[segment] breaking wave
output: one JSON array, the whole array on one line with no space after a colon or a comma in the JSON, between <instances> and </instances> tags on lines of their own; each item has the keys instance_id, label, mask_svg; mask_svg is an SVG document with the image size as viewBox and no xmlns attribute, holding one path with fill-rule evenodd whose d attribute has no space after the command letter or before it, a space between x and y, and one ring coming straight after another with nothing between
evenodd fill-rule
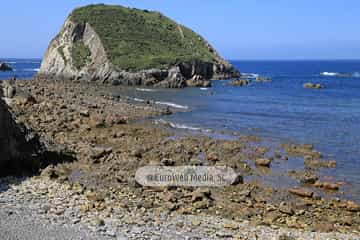
<instances>
[{"instance_id":1,"label":"breaking wave","mask_svg":"<svg viewBox=\"0 0 360 240\"><path fill-rule=\"evenodd\" d=\"M184 105L176 104L177 103L167 102L155 101L154 103L158 105L163 105L175 108L184 109L188 109L189 107ZM139 98L133 98L134 101L139 102L146 102L146 100Z\"/></svg>"},{"instance_id":2,"label":"breaking wave","mask_svg":"<svg viewBox=\"0 0 360 240\"><path fill-rule=\"evenodd\" d=\"M197 127L193 127L185 124L181 124L175 123L161 119L157 120L155 120L155 123L158 124L163 124L175 129L181 129L195 131L208 131L210 130L205 130Z\"/></svg>"},{"instance_id":3,"label":"breaking wave","mask_svg":"<svg viewBox=\"0 0 360 240\"><path fill-rule=\"evenodd\" d=\"M341 73L333 72L321 72L320 75L325 76L337 76Z\"/></svg>"},{"instance_id":4,"label":"breaking wave","mask_svg":"<svg viewBox=\"0 0 360 240\"><path fill-rule=\"evenodd\" d=\"M153 89L141 88L136 88L137 91L148 92L155 92L158 90Z\"/></svg>"},{"instance_id":5,"label":"breaking wave","mask_svg":"<svg viewBox=\"0 0 360 240\"><path fill-rule=\"evenodd\" d=\"M144 99L134 98L133 99L134 101L141 102L145 102L145 100Z\"/></svg>"},{"instance_id":6,"label":"breaking wave","mask_svg":"<svg viewBox=\"0 0 360 240\"><path fill-rule=\"evenodd\" d=\"M185 105L181 105L174 103L170 102L166 102L158 101L154 103L156 103L156 104L169 106L175 108L184 109L188 109L189 107Z\"/></svg>"},{"instance_id":7,"label":"breaking wave","mask_svg":"<svg viewBox=\"0 0 360 240\"><path fill-rule=\"evenodd\" d=\"M34 68L32 69L25 69L22 71L26 71L37 72L41 69L37 68Z\"/></svg>"},{"instance_id":8,"label":"breaking wave","mask_svg":"<svg viewBox=\"0 0 360 240\"><path fill-rule=\"evenodd\" d=\"M251 73L242 73L241 76L243 78L255 78L259 77L259 74Z\"/></svg>"},{"instance_id":9,"label":"breaking wave","mask_svg":"<svg viewBox=\"0 0 360 240\"><path fill-rule=\"evenodd\" d=\"M330 72L322 72L319 74L323 76L334 77L352 77L356 78L360 77L360 73L358 72L350 73L346 73Z\"/></svg>"}]
</instances>

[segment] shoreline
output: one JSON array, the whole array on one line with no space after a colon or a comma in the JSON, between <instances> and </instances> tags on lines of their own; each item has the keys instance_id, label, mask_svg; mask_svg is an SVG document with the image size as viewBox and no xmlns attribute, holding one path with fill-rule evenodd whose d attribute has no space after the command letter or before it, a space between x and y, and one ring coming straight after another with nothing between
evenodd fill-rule
<instances>
[{"instance_id":1,"label":"shoreline","mask_svg":"<svg viewBox=\"0 0 360 240\"><path fill-rule=\"evenodd\" d=\"M111 97L101 85L58 82L46 82L17 80L16 86L27 91L37 100L36 104L18 104L14 98L13 110L21 121L27 124L44 138L50 140L56 145L62 145L75 153L76 161L47 167L42 172L40 179L52 178L59 184L68 185L69 188L82 188L80 195L90 202L86 212L103 212L107 205L114 205L121 209L139 210L144 208L146 212L156 211L178 216L185 215L199 215L204 214L218 219L229 218L242 223L247 220L250 225L265 225L276 228L292 227L288 232L304 230L326 232L334 229L338 232L351 233L359 236L360 211L357 204L338 199L324 199L312 189L322 191L323 187L297 184L296 187L312 191L312 197L302 197L289 193L289 189L278 189L268 186L257 179L250 181L247 176L264 176L278 166L295 157L311 157L308 162L314 169L303 173L299 171L292 174L297 183L305 178L311 178L307 174L317 175L316 169L330 163L322 160L312 146L287 144L278 149L271 149L261 145L261 139L253 136L236 136L235 140L215 139L208 136L185 134L179 138L171 139L174 135L167 129L162 129L147 120L140 124L134 122L176 111L176 109L159 107L150 103L130 103L126 97ZM211 197L199 194L199 200L191 201L192 197L200 192L192 188L180 188L148 189L137 186L133 177L135 170L140 166L165 163L164 159L170 160L176 165L193 164L228 165L238 170L245 179L245 183L220 189L213 188L209 189ZM255 160L273 158L270 167L255 167ZM126 203L124 196L118 198L117 193L122 193L127 196L136 195L138 199L129 199ZM110 199L98 196L106 196L113 195ZM240 227L232 226L233 230ZM197 226L202 226L201 220Z\"/></svg>"}]
</instances>

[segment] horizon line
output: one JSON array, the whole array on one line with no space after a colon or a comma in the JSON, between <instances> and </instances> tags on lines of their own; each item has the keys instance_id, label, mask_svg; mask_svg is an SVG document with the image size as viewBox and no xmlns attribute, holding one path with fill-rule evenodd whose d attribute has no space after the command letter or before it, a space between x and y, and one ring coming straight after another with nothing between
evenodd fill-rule
<instances>
[{"instance_id":1,"label":"horizon line","mask_svg":"<svg viewBox=\"0 0 360 240\"><path fill-rule=\"evenodd\" d=\"M306 59L295 59L297 58L291 59L287 58L281 59L270 59L272 58L266 59L267 58L263 59L261 58L255 59L237 58L239 59L231 58L225 58L225 60L230 61L360 61L360 58L328 58L310 59L312 58ZM28 60L41 60L44 58L42 57L0 57L0 59L5 60L25 59Z\"/></svg>"}]
</instances>

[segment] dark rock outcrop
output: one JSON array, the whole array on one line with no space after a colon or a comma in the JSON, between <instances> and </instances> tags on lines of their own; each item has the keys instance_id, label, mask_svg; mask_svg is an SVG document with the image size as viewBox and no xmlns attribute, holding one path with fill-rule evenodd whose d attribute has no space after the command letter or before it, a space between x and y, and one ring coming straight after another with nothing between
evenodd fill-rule
<instances>
[{"instance_id":1,"label":"dark rock outcrop","mask_svg":"<svg viewBox=\"0 0 360 240\"><path fill-rule=\"evenodd\" d=\"M43 168L50 164L56 164L60 162L73 161L74 159L73 154L69 151L61 146L55 146L44 139L40 139L38 135L22 123L17 120L16 116L12 113L11 108L19 105L34 104L36 101L34 97L26 91L16 88L11 81L0 81L0 176L35 173L41 168Z\"/></svg>"},{"instance_id":2,"label":"dark rock outcrop","mask_svg":"<svg viewBox=\"0 0 360 240\"><path fill-rule=\"evenodd\" d=\"M0 98L0 168L0 176L32 171L38 168L40 164L39 154L44 151L44 146L40 142L38 137L26 127L19 123L17 123L15 118L4 101ZM4 94L0 93L0 97Z\"/></svg>"},{"instance_id":3,"label":"dark rock outcrop","mask_svg":"<svg viewBox=\"0 0 360 240\"><path fill-rule=\"evenodd\" d=\"M0 71L13 71L13 70L8 64L4 63L0 63Z\"/></svg>"},{"instance_id":4,"label":"dark rock outcrop","mask_svg":"<svg viewBox=\"0 0 360 240\"><path fill-rule=\"evenodd\" d=\"M306 83L302 86L305 88L310 89L322 89L325 87L321 84L317 83Z\"/></svg>"}]
</instances>

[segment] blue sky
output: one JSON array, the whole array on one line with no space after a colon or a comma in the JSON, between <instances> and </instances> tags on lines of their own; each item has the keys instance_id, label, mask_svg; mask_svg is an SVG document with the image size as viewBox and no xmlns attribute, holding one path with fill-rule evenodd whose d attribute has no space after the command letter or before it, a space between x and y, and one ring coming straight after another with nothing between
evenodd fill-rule
<instances>
[{"instance_id":1,"label":"blue sky","mask_svg":"<svg viewBox=\"0 0 360 240\"><path fill-rule=\"evenodd\" d=\"M139 8L157 10L177 21L191 28L209 40L225 58L230 59L360 59L360 33L358 25L360 21L360 0L215 0L116 0L108 1L68 0L62 1L34 0L28 1L20 0L2 1L0 11L1 32L0 43L0 57L10 57L41 58L50 40L56 35L65 19L73 8L92 3L102 3L117 4Z\"/></svg>"}]
</instances>

